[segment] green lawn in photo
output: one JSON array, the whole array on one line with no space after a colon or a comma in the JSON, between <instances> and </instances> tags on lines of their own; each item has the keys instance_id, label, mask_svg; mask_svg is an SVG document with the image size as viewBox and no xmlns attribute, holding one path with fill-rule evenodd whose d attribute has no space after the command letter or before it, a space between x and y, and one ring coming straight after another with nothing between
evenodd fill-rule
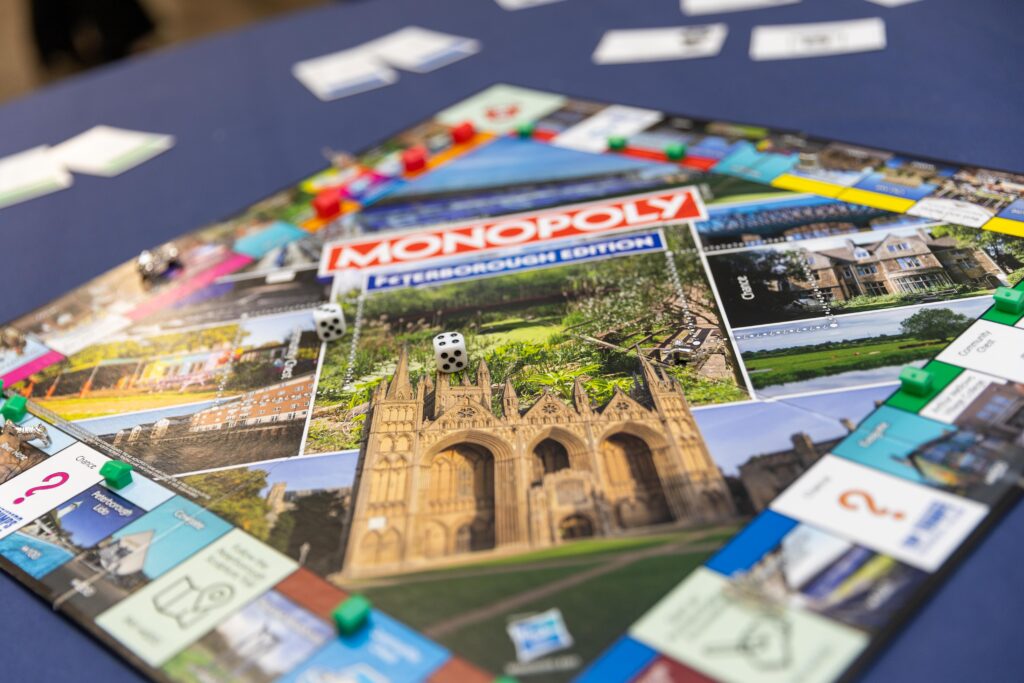
<instances>
[{"instance_id":1,"label":"green lawn in photo","mask_svg":"<svg viewBox=\"0 0 1024 683\"><path fill-rule=\"evenodd\" d=\"M546 597L517 607L516 614L529 615L557 607L561 612L575 645L564 652L579 655L584 666L595 658L647 611L709 557L710 552L696 552L679 555L654 556L640 560L561 591L555 596ZM515 661L514 647L506 631L509 616L501 615L437 638L438 642L464 657L492 671L501 672L506 663ZM565 681L578 674L579 670L529 676L529 681Z\"/></svg>"},{"instance_id":2,"label":"green lawn in photo","mask_svg":"<svg viewBox=\"0 0 1024 683\"><path fill-rule=\"evenodd\" d=\"M771 386L853 371L900 365L932 357L948 345L947 340L920 340L904 337L869 339L853 342L843 342L817 347L797 347L768 352L749 352L742 355L754 387L759 389Z\"/></svg>"},{"instance_id":3,"label":"green lawn in photo","mask_svg":"<svg viewBox=\"0 0 1024 683\"><path fill-rule=\"evenodd\" d=\"M870 295L859 296L843 301L831 301L829 305L833 314L864 312L917 304L923 301L951 301L987 295L991 294L995 289L988 289L970 290L965 287L943 288L935 288L943 291L934 293L928 291L870 296ZM946 289L955 289L948 293Z\"/></svg>"},{"instance_id":4,"label":"green lawn in photo","mask_svg":"<svg viewBox=\"0 0 1024 683\"><path fill-rule=\"evenodd\" d=\"M213 654L201 643L196 643L176 656L164 665L163 672L173 680L185 683L203 683L209 680L229 681L235 679L228 671L218 664Z\"/></svg>"},{"instance_id":5,"label":"green lawn in photo","mask_svg":"<svg viewBox=\"0 0 1024 683\"><path fill-rule=\"evenodd\" d=\"M785 190L778 190L774 192L769 191L765 192L752 192L745 194L732 195L713 199L705 203L709 206L740 204L763 200L769 200L779 198L781 194L785 194Z\"/></svg>"},{"instance_id":6,"label":"green lawn in photo","mask_svg":"<svg viewBox=\"0 0 1024 683\"><path fill-rule=\"evenodd\" d=\"M190 403L195 403L213 400L224 395L216 391L209 391L184 394L178 393L135 394L116 396L102 396L43 398L35 399L40 405L58 414L66 420L72 421L130 412L152 410ZM183 400L184 395L188 400Z\"/></svg>"},{"instance_id":7,"label":"green lawn in photo","mask_svg":"<svg viewBox=\"0 0 1024 683\"><path fill-rule=\"evenodd\" d=\"M481 666L500 674L506 662L515 661L514 650L505 628L510 615L527 615L556 607L562 612L576 645L565 652L579 655L585 663L593 658L737 531L737 524L680 530L645 536L586 539L506 558L493 558L472 564L432 571L346 583L345 587L365 594L378 607ZM531 681L565 680L578 671L530 677ZM472 614L501 602L513 607L499 614ZM557 589L534 600L530 593L558 583ZM471 621L457 627L448 621L470 614Z\"/></svg>"}]
</instances>

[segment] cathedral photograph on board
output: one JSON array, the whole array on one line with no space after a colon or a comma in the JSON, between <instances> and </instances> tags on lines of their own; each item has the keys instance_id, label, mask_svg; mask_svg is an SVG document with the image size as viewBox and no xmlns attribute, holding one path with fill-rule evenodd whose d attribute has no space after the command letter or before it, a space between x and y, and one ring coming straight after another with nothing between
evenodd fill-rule
<instances>
[{"instance_id":1,"label":"cathedral photograph on board","mask_svg":"<svg viewBox=\"0 0 1024 683\"><path fill-rule=\"evenodd\" d=\"M549 673L578 671L739 528L747 496L732 490L742 483L727 480L701 436L690 406L725 405L749 400L745 382L688 225L665 225L655 235L657 248L609 255L602 259L415 287L373 286L387 277L369 278L366 290L338 293L351 330L326 348L303 456L359 448L349 519L342 540L344 561L328 578L346 591L364 593L375 605L486 669L526 672L536 667L561 667ZM522 620L542 613L556 616L572 633L558 655L533 664L520 662L509 634ZM456 330L464 339L469 363L450 375L435 362L433 339Z\"/></svg>"}]
</instances>

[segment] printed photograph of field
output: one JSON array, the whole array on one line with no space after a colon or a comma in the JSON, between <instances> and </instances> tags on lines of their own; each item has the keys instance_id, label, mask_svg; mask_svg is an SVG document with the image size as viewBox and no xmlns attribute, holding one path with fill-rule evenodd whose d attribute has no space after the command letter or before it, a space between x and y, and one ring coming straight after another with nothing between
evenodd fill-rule
<instances>
[{"instance_id":1,"label":"printed photograph of field","mask_svg":"<svg viewBox=\"0 0 1024 683\"><path fill-rule=\"evenodd\" d=\"M742 359L752 383L759 395L766 397L861 386L896 380L902 366L931 359L991 305L990 296L835 317L834 327L823 325L815 331L800 331L801 323L734 329Z\"/></svg>"}]
</instances>

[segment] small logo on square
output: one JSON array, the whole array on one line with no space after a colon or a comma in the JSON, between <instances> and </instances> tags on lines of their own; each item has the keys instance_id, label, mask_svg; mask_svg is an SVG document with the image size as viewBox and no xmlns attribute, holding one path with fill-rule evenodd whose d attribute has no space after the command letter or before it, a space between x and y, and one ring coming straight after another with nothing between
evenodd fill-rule
<instances>
[{"instance_id":1,"label":"small logo on square","mask_svg":"<svg viewBox=\"0 0 1024 683\"><path fill-rule=\"evenodd\" d=\"M575 643L569 632L559 609L553 608L544 612L510 622L507 626L507 631L515 647L517 660L521 663L528 663L548 654L569 648Z\"/></svg>"}]
</instances>

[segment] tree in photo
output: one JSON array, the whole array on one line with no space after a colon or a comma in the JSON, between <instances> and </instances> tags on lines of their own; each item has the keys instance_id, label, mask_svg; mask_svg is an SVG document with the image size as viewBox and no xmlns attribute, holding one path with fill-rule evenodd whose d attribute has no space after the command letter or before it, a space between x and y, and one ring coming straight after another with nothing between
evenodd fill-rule
<instances>
[{"instance_id":1,"label":"tree in photo","mask_svg":"<svg viewBox=\"0 0 1024 683\"><path fill-rule=\"evenodd\" d=\"M261 493L267 486L268 471L256 469L233 469L190 476L184 479L185 483L209 495L209 501L204 503L206 508L237 526L260 540L267 540L271 530L268 521L269 506Z\"/></svg>"},{"instance_id":2,"label":"tree in photo","mask_svg":"<svg viewBox=\"0 0 1024 683\"><path fill-rule=\"evenodd\" d=\"M924 341L946 341L956 336L969 326L973 321L970 317L945 308L923 308L901 322L901 330L905 335Z\"/></svg>"},{"instance_id":3,"label":"tree in photo","mask_svg":"<svg viewBox=\"0 0 1024 683\"><path fill-rule=\"evenodd\" d=\"M948 236L955 238L961 247L978 249L987 253L1006 274L1008 280L1013 286L1024 279L1024 239L1014 236L989 230L982 230L958 225L946 224L931 229L932 236L937 238Z\"/></svg>"}]
</instances>

